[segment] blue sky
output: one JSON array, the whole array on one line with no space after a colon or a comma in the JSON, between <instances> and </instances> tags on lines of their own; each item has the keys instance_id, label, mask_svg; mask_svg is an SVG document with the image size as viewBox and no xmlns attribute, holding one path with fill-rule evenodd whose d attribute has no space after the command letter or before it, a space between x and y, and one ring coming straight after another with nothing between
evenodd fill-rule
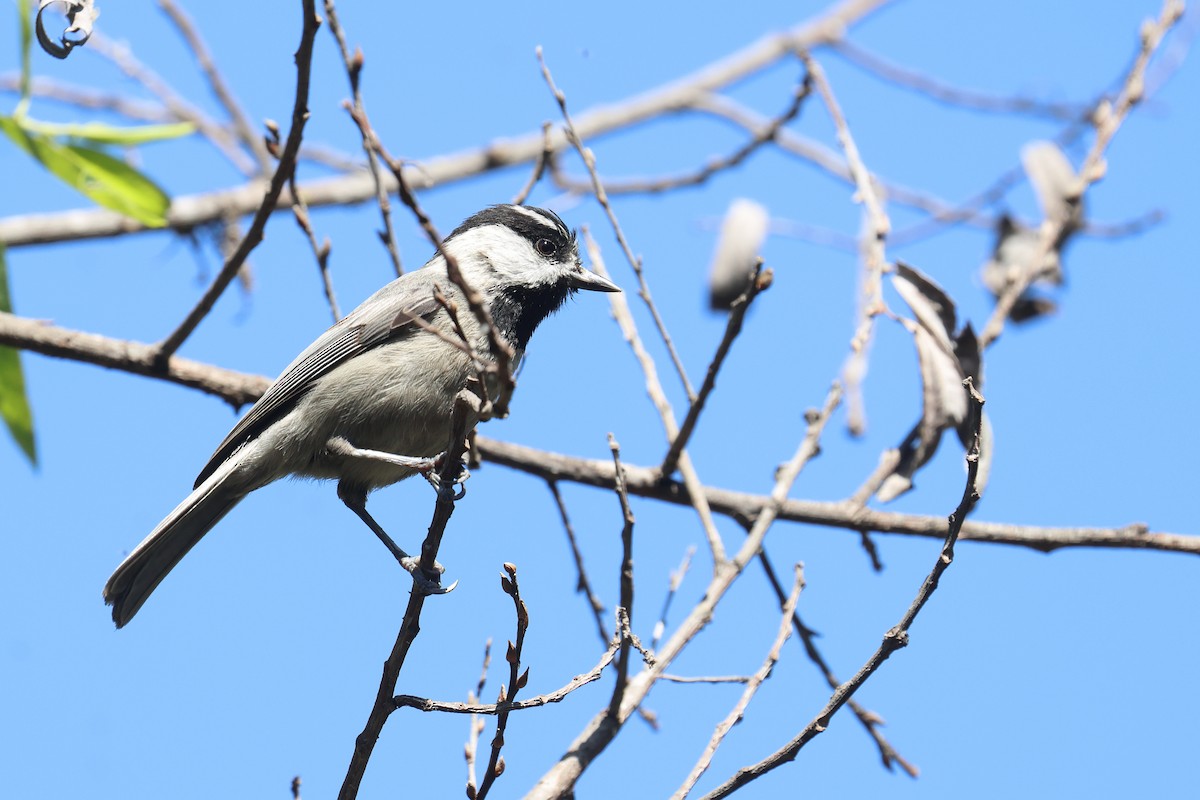
<instances>
[{"instance_id":1,"label":"blue sky","mask_svg":"<svg viewBox=\"0 0 1200 800\"><path fill-rule=\"evenodd\" d=\"M171 575L127 629L114 632L99 591L112 568L178 501L236 417L223 402L161 382L28 354L23 359L40 442L37 471L0 437L0 575L13 605L1 632L0 797L281 797L298 773L310 798L336 794L406 602L409 582L325 483L280 482L246 499ZM1200 697L1193 673L1200 658L1193 556L1083 549L1050 554L966 542L911 637L857 697L887 720L886 736L923 773L918 781L882 770L872 743L850 715L742 796L949 797L1191 795ZM1157 90L1120 131L1108 154L1108 174L1087 196L1089 218L1115 224L1161 209L1166 221L1134 237L1082 237L1069 248L1059 314L1007 332L987 355L985 391L997 441L993 476L976 518L1021 524L1115 526L1140 521L1159 531L1200 534L1192 489L1200 436L1188 413L1200 376L1192 320L1199 281L1194 254L1200 78L1191 62L1150 71ZM364 91L374 125L391 152L419 160L526 133L559 116L533 56L539 44L576 113L653 88L821 11L821 4L689 4L686 10L617 2L595 8L519 3L406 7L393 18L346 2L342 22L366 55ZM531 694L551 690L592 666L600 652L550 494L539 480L488 464L474 475L439 556L460 588L426 606L422 630L398 691L454 701L476 684L484 640L512 638L512 606L497 585L502 562L516 562L532 620L526 652ZM853 254L778 234L763 249L777 279L752 312L690 450L703 481L764 494L803 434L803 409L821 404L853 333L857 262ZM852 42L962 88L1080 102L1111 86L1131 62L1140 21L1159 12L1156 4L906 2L884 9L851 31ZM704 282L719 217L734 197L754 197L777 218L857 234L861 217L848 186L769 148L702 187L662 196L617 198L616 209L694 382L700 379L725 324L704 308ZM655 464L666 445L639 371L599 295L580 296L535 335L509 419L484 425L486 435L583 457L606 459L611 431L631 464ZM112 337L155 342L188 311L218 264L211 247L158 234L9 251L8 266L17 313ZM818 53L868 166L886 178L958 202L1017 164L1022 145L1057 134L1060 123L950 108L885 84L831 52ZM808 583L799 608L838 674L852 675L902 614L938 553L934 540L876 536L886 571L874 574L854 534L780 523L767 542L777 566L804 561ZM329 323L312 257L292 220L279 215L253 257L254 291L229 291L180 354L248 372L274 375ZM739 688L662 684L648 698L662 730L633 721L581 782L579 796L666 796L679 785ZM791 496L809 499L845 498L918 417L920 397L910 336L881 320L866 387L869 433L852 440L839 414ZM252 120L289 118L300 17L295 4L243 4L234 18L216 3L188 7ZM454 796L463 789L466 719L402 711L387 724L360 796ZM702 791L791 738L823 705L829 692L794 641L705 777ZM745 136L718 121L681 115L590 143L607 177L678 173L739 147ZM769 588L751 569L672 671L683 675L749 673L759 666L779 620ZM513 717L497 797L520 796L608 697L609 677L553 707ZM637 501L635 631L648 637L672 569L704 537L691 512ZM219 113L183 46L157 9L104 2L99 25L211 114ZM978 326L991 309L976 272L992 246L990 231L964 226L889 252L937 278ZM347 310L388 280L390 265L373 234L378 214L366 206L314 214L318 235L332 238L334 284ZM621 517L610 492L563 486L592 578L610 610L617 596ZM239 175L201 142L144 147L140 166L174 195L237 185ZM86 206L10 146L0 142L0 217ZM348 91L329 36L320 32L308 138L355 153L358 135L339 106ZM421 200L443 231L484 205L510 199L529 174L524 167L425 193ZM961 453L949 441L894 510L942 515L962 493ZM430 490L415 481L378 492L370 507L401 543L415 548L433 510ZM634 286L598 206L541 185L531 199L594 231L617 283ZM86 47L63 63L34 53L36 74L112 90L137 91ZM730 95L768 115L782 110L801 69L787 60L731 88ZM827 114L811 100L792 129L836 147ZM405 264L419 265L430 249L407 215L395 215ZM629 294L680 417L685 407L644 311ZM15 11L0 13L0 72L17 67ZM698 556L669 625L701 594L710 565ZM1021 183L996 208L1034 219L1034 195ZM1159 63L1180 58L1196 24L1185 17ZM81 113L35 100L33 114L68 121ZM484 697L493 698L506 672L496 657ZM893 203L895 229L919 219ZM742 539L735 524L720 523L730 547Z\"/></svg>"}]
</instances>

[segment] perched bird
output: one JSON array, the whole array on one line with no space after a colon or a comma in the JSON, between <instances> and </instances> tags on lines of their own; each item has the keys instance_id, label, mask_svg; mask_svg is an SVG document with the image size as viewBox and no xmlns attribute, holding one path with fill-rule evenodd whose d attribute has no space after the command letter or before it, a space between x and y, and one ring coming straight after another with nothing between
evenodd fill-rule
<instances>
[{"instance_id":1,"label":"perched bird","mask_svg":"<svg viewBox=\"0 0 1200 800\"><path fill-rule=\"evenodd\" d=\"M462 311L456 315L476 358L486 364L496 364L485 329L468 309L463 294L448 277L445 257L439 253L423 267L387 284L313 342L285 370L226 437L200 473L192 493L134 549L108 580L103 592L118 628L127 624L166 575L204 535L247 494L287 475L338 479L338 497L365 522L403 564L407 558L366 510L367 493L427 470L449 441L455 398L471 384L480 395L478 363L467 352L445 306L434 297L437 288ZM442 246L458 265L467 284L481 294L502 339L514 350L514 369L537 326L578 290L621 291L612 282L582 267L574 235L553 211L517 205L496 205L471 216L450 234ZM485 379L487 397L498 399L505 389L494 376ZM479 419L478 405L468 420L468 431Z\"/></svg>"}]
</instances>

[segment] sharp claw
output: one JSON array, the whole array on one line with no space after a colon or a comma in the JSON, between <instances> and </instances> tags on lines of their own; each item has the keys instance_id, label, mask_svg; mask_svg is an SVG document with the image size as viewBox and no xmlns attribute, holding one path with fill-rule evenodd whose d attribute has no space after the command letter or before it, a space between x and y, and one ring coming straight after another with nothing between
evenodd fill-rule
<instances>
[{"instance_id":1,"label":"sharp claw","mask_svg":"<svg viewBox=\"0 0 1200 800\"><path fill-rule=\"evenodd\" d=\"M425 595L437 595L446 594L453 590L458 584L457 580L448 587L441 587L440 577L445 571L445 567L436 561L432 569L437 574L432 576L420 569L419 564L419 558L409 557L402 560L401 565L411 574L415 589Z\"/></svg>"},{"instance_id":2,"label":"sharp claw","mask_svg":"<svg viewBox=\"0 0 1200 800\"><path fill-rule=\"evenodd\" d=\"M440 491L442 483L441 470L443 456L440 455L434 459L435 464L431 469L422 473L425 478L436 491ZM470 477L470 473L465 464L460 464L459 474L454 478L454 484L461 487ZM455 501L462 499L465 495L465 488L461 488L454 496Z\"/></svg>"},{"instance_id":3,"label":"sharp claw","mask_svg":"<svg viewBox=\"0 0 1200 800\"><path fill-rule=\"evenodd\" d=\"M424 595L442 595L447 594L454 590L460 581L456 580L447 587L442 587L439 582L427 581L423 582L415 579L414 584Z\"/></svg>"}]
</instances>

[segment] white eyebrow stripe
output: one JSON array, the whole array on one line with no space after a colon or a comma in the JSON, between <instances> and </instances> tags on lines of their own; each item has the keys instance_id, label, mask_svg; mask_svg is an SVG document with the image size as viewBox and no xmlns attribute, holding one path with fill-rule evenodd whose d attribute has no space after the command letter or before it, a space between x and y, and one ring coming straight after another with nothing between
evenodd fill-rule
<instances>
[{"instance_id":1,"label":"white eyebrow stripe","mask_svg":"<svg viewBox=\"0 0 1200 800\"><path fill-rule=\"evenodd\" d=\"M535 220L556 232L561 232L558 222L552 218L532 208L519 205L509 205L508 208L515 212L522 214Z\"/></svg>"}]
</instances>

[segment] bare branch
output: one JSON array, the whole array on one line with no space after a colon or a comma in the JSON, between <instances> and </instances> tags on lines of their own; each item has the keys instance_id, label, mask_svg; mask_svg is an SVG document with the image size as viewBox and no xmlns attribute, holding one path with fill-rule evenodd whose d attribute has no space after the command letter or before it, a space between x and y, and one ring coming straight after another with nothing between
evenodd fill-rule
<instances>
[{"instance_id":1,"label":"bare branch","mask_svg":"<svg viewBox=\"0 0 1200 800\"><path fill-rule=\"evenodd\" d=\"M66 329L0 311L0 344L181 384L217 396L238 407L257 399L269 385L269 379L173 356L161 369L154 363L155 346ZM959 538L963 540L1020 546L1047 553L1062 548L1090 547L1200 554L1200 536L1153 531L1143 522L1117 527L1055 527L967 521ZM829 502L788 499L780 506L779 519L826 527L933 538L944 536L944 517L879 511L844 500ZM476 451L481 458L550 481L566 481L612 490L616 482L611 461L578 458L476 435ZM629 494L692 507L693 502L685 483L664 478L657 468L624 464ZM701 486L702 497L712 510L748 525L755 520L769 500L765 496Z\"/></svg>"},{"instance_id":2,"label":"bare branch","mask_svg":"<svg viewBox=\"0 0 1200 800\"><path fill-rule=\"evenodd\" d=\"M566 505L555 481L546 481L555 500L571 550L577 573L576 591L584 595L590 608L602 642L607 643L609 638L603 622L604 605L594 591L588 578L583 564L583 560L567 510Z\"/></svg>"},{"instance_id":3,"label":"bare branch","mask_svg":"<svg viewBox=\"0 0 1200 800\"><path fill-rule=\"evenodd\" d=\"M529 620L527 607L521 598L515 565L506 562L503 566L508 578L501 577L502 590L513 600L516 618L516 641L508 643L505 657L510 669L508 688L501 686L497 711L496 731L492 741L489 761L483 780L475 797L479 800L483 800L504 770L504 764L501 752L505 742L505 734L510 708L506 707L526 684L529 672L520 673L521 657Z\"/></svg>"},{"instance_id":4,"label":"bare branch","mask_svg":"<svg viewBox=\"0 0 1200 800\"><path fill-rule=\"evenodd\" d=\"M1183 3L1178 0L1166 0L1157 21L1147 21L1141 30L1140 47L1115 103L1102 103L1095 111L1093 122L1096 132L1095 139L1079 170L1080 196L1104 176L1106 169L1104 154L1129 112L1144 98L1146 69L1152 56L1161 44L1167 33L1179 20L1183 12ZM1013 281L998 298L992 315L979 335L980 349L986 348L1003 332L1005 322L1019 298L1037 276L1039 268L1070 221L1064 218L1047 218L1042 225L1039 245L1024 266L1023 274Z\"/></svg>"},{"instance_id":5,"label":"bare branch","mask_svg":"<svg viewBox=\"0 0 1200 800\"><path fill-rule=\"evenodd\" d=\"M294 202L292 207L295 219L304 233L316 260L325 296L335 323L342 319L328 267L328 263L331 252L331 242L328 237L319 244L311 224L311 219L302 194L297 188L295 181L295 169L288 180Z\"/></svg>"},{"instance_id":6,"label":"bare branch","mask_svg":"<svg viewBox=\"0 0 1200 800\"><path fill-rule=\"evenodd\" d=\"M622 181L604 181L605 195L633 193L660 193L703 184L715 175L738 166L766 144L775 141L787 124L798 116L804 101L810 95L811 85L806 76L802 84L794 91L792 101L784 112L752 131L752 138L727 156L712 159L699 169L681 175L644 179L630 179ZM574 180L556 170L554 176L556 184L562 189L576 193L590 193L593 189L593 183Z\"/></svg>"},{"instance_id":7,"label":"bare branch","mask_svg":"<svg viewBox=\"0 0 1200 800\"><path fill-rule=\"evenodd\" d=\"M180 121L180 117L170 112L163 104L137 100L121 94L111 93L65 83L54 79L41 76L33 76L30 83L30 95L79 108L108 111L135 120L158 123ZM0 76L0 92L15 93L20 92L20 73L7 73ZM247 160L250 170L254 166ZM244 160L245 155L237 151Z\"/></svg>"},{"instance_id":8,"label":"bare branch","mask_svg":"<svg viewBox=\"0 0 1200 800\"><path fill-rule=\"evenodd\" d=\"M614 637L610 643L608 648L594 667L586 673L576 676L565 685L553 691L523 700L490 704L465 703L436 701L411 695L398 695L393 699L397 708L403 707L412 708L425 712L439 712L463 714L496 715L502 710L513 711L522 711L560 702L576 690L599 679L605 669L613 660L621 641L621 637Z\"/></svg>"},{"instance_id":9,"label":"bare branch","mask_svg":"<svg viewBox=\"0 0 1200 800\"><path fill-rule=\"evenodd\" d=\"M761 685L769 676L775 663L780 659L782 647L792 632L792 620L804 583L803 566L798 564L795 568L795 578L792 590L785 602L782 611L782 617L776 637L762 665L746 682L746 687L732 710L717 726L709 742L697 762L680 787L672 796L673 800L681 800L688 795L699 779L711 764L712 758L728 733L743 718L745 710Z\"/></svg>"},{"instance_id":10,"label":"bare branch","mask_svg":"<svg viewBox=\"0 0 1200 800\"><path fill-rule=\"evenodd\" d=\"M1074 121L1087 116L1093 106L1089 103L1067 103L1046 101L1020 96L1003 96L951 86L915 70L898 65L843 38L831 44L832 48L851 63L877 76L888 84L909 89L944 104L985 112L1039 117L1063 121Z\"/></svg>"},{"instance_id":11,"label":"bare branch","mask_svg":"<svg viewBox=\"0 0 1200 800\"><path fill-rule=\"evenodd\" d=\"M573 120L577 135L585 140L689 107L697 97L735 82L792 55L798 49L812 49L842 38L849 28L889 0L843 0L815 18L789 30L771 34L691 74L617 104L592 109ZM117 236L146 231L146 227L119 214L99 208L73 211L13 216L0 220L0 240L13 247L57 241ZM496 141L487 146L451 155L441 156L405 170L405 177L414 188L429 188L474 177L492 170L533 162L545 148L541 129L516 139ZM209 193L174 198L168 217L169 228L182 231L215 220L229 213L240 215L253 213L261 200L261 190L255 184ZM372 176L363 173L310 182L303 185L309 207L361 203L377 196ZM553 134L553 150L558 151L567 145L564 133ZM398 190L394 180L385 187L389 193Z\"/></svg>"},{"instance_id":12,"label":"bare branch","mask_svg":"<svg viewBox=\"0 0 1200 800\"><path fill-rule=\"evenodd\" d=\"M364 141L385 162L397 181L400 199L413 213L422 229L445 261L448 277L461 291L469 307L488 339L490 351L496 363L488 367L495 375L501 387L500 397L491 399L495 414L500 417L507 416L508 399L515 387L512 365L514 354L512 347L503 339L493 320L483 297L477 289L468 284L455 259L444 247L442 238L428 216L421 207L405 177L402 164L389 153L379 140L364 112L348 104L343 104L361 131ZM481 385L486 389L486 381Z\"/></svg>"},{"instance_id":13,"label":"bare branch","mask_svg":"<svg viewBox=\"0 0 1200 800\"><path fill-rule=\"evenodd\" d=\"M761 511L745 541L734 558L716 564L713 577L700 600L655 656L655 660L629 682L619 713L615 716L606 709L595 716L569 746L565 755L538 782L526 797L531 799L558 797L568 794L588 765L605 750L622 728L623 724L644 699L657 680L692 639L707 626L719 602L761 547L766 534L776 518L794 481L803 467L817 451L817 442L826 422L840 401L841 389L835 382L821 412L812 412L806 434L790 460L780 469L768 503Z\"/></svg>"},{"instance_id":14,"label":"bare branch","mask_svg":"<svg viewBox=\"0 0 1200 800\"><path fill-rule=\"evenodd\" d=\"M414 586L396 640L384 666L376 697L363 729L356 739L353 754L338 796L340 800L353 800L357 795L369 760L387 718L396 707L394 696L396 685L408 653L420 630L419 621L427 594L416 587L417 574L414 572ZM456 487L467 442L469 404L461 396L455 401L443 466L439 471L440 485L430 527L422 545L418 573L428 576L435 575L436 556L447 525L455 507ZM314 1L306 0L306 7Z\"/></svg>"},{"instance_id":15,"label":"bare branch","mask_svg":"<svg viewBox=\"0 0 1200 800\"><path fill-rule=\"evenodd\" d=\"M852 434L858 435L864 431L866 423L861 386L868 367L868 351L873 333L875 316L885 308L882 291L882 277L887 266L884 245L890 230L890 222L874 187L871 175L862 160L846 120L821 67L808 53L802 53L802 58L833 122L857 190L855 199L864 205L866 217L861 246L864 266L858 324L850 344L851 352L843 371L848 403L848 426Z\"/></svg>"},{"instance_id":16,"label":"bare branch","mask_svg":"<svg viewBox=\"0 0 1200 800\"><path fill-rule=\"evenodd\" d=\"M468 741L464 749L464 753L467 770L467 789L468 797L474 797L477 792L477 785L475 768L479 737L486 726L482 715L471 713L469 726ZM475 690L468 692L468 704L477 704L482 695L490 662L492 641L489 637L485 644L484 658L480 676ZM401 707L401 703L397 701L397 708Z\"/></svg>"},{"instance_id":17,"label":"bare branch","mask_svg":"<svg viewBox=\"0 0 1200 800\"><path fill-rule=\"evenodd\" d=\"M966 459L968 475L961 499L956 509L950 516L942 549L933 567L921 585L914 600L897 625L886 632L880 646L853 678L837 688L823 710L789 743L755 765L742 769L720 786L705 796L705 800L716 800L728 796L741 787L776 768L794 759L807 743L827 729L833 716L878 669L891 654L907 645L909 629L938 586L941 577L953 561L954 547L965 520L979 499L976 481L978 473L980 432L984 399L973 388L969 377L965 382L973 398L974 440Z\"/></svg>"},{"instance_id":18,"label":"bare branch","mask_svg":"<svg viewBox=\"0 0 1200 800\"><path fill-rule=\"evenodd\" d=\"M362 145L374 186L376 202L380 210L383 229L378 234L387 251L396 275L404 274L392 222L389 194L375 149L371 147L367 138L363 137ZM323 0L330 30L338 45L351 88L353 109L365 119L366 113L360 87L361 74L364 64L364 57L360 48L351 56L337 13L334 0Z\"/></svg>"},{"instance_id":19,"label":"bare branch","mask_svg":"<svg viewBox=\"0 0 1200 800\"><path fill-rule=\"evenodd\" d=\"M917 778L920 771L900 754L880 730L883 721L879 715L863 706L852 698L847 703L864 729L876 744L883 766L891 771L896 763L911 777ZM798 612L793 611L792 624L801 641L807 657L819 670L832 690L841 684L816 644L816 633L805 624ZM777 575L764 547L760 552L758 559L781 608L788 595Z\"/></svg>"},{"instance_id":20,"label":"bare branch","mask_svg":"<svg viewBox=\"0 0 1200 800\"><path fill-rule=\"evenodd\" d=\"M544 122L542 127L543 141L543 149L535 161L534 168L526 184L513 199L514 204L524 204L535 186L540 181L548 166L552 166L554 155L552 147L552 137L553 127L550 122Z\"/></svg>"},{"instance_id":21,"label":"bare branch","mask_svg":"<svg viewBox=\"0 0 1200 800\"><path fill-rule=\"evenodd\" d=\"M699 392L691 403L678 433L673 437L660 469L665 476L674 472L679 459L691 436L709 395L715 387L716 378L734 341L741 331L743 322L750 305L757 296L771 285L773 274L771 270L762 273L760 258L746 291L731 304L725 333L711 361Z\"/></svg>"},{"instance_id":22,"label":"bare branch","mask_svg":"<svg viewBox=\"0 0 1200 800\"><path fill-rule=\"evenodd\" d=\"M165 359L173 355L209 312L239 271L251 252L262 240L267 221L277 205L279 197L293 171L308 115L307 107L314 41L320 21L310 0L304 0L304 21L300 44L296 52L297 79L291 127L278 164L251 224L232 256L228 258L221 271L197 304L176 330L166 337L159 346L159 359Z\"/></svg>"},{"instance_id":23,"label":"bare branch","mask_svg":"<svg viewBox=\"0 0 1200 800\"><path fill-rule=\"evenodd\" d=\"M565 94L556 86L539 46L537 53L543 76L558 104L562 115L568 140L576 149L584 163L592 183L593 192L606 214L621 249L634 272L639 285L639 295L647 307L685 390L689 402L694 402L695 394L671 337L652 297L644 273L640 259L634 255L605 192L604 185L596 169L594 154L586 147L575 128L567 107Z\"/></svg>"},{"instance_id":24,"label":"bare branch","mask_svg":"<svg viewBox=\"0 0 1200 800\"><path fill-rule=\"evenodd\" d=\"M185 100L156 73L137 59L127 46L110 42L103 35L97 34L91 38L91 50L110 60L123 72L157 97L175 119L189 122L246 176L254 176L258 171L254 161L247 157L230 131L210 118L198 108ZM147 229L140 223L136 223L136 230ZM118 217L125 217L115 212L107 212ZM68 214L78 214L87 212L64 212ZM244 214L254 210L250 208Z\"/></svg>"},{"instance_id":25,"label":"bare branch","mask_svg":"<svg viewBox=\"0 0 1200 800\"><path fill-rule=\"evenodd\" d=\"M614 293L609 296L612 313L644 374L647 392L659 413L669 442L679 436L679 430L672 408L659 381L655 364L643 345L624 294ZM684 449L678 459L679 470L690 489L690 495L706 536L715 565L725 559L725 549L704 496L700 489L702 485ZM603 276L608 276L601 254L588 229L583 227L585 244L594 271Z\"/></svg>"},{"instance_id":26,"label":"bare branch","mask_svg":"<svg viewBox=\"0 0 1200 800\"><path fill-rule=\"evenodd\" d=\"M690 567L692 559L695 553L695 546L689 546L686 550L682 559L677 569L671 572L667 591L658 620L655 624L652 635L651 650L656 649L666 628L667 619L672 602L678 591Z\"/></svg>"},{"instance_id":27,"label":"bare branch","mask_svg":"<svg viewBox=\"0 0 1200 800\"><path fill-rule=\"evenodd\" d=\"M621 536L622 546L622 556L619 580L619 606L625 611L625 625L629 626L632 618L634 593L632 548L635 519L629 503L629 496L625 485L619 445L615 438L609 433L608 442L612 454L616 483L615 488L620 504L623 523ZM608 713L615 718L619 713L626 687L629 670L629 664L631 637L623 637L617 664L617 673L613 691L608 707Z\"/></svg>"},{"instance_id":28,"label":"bare branch","mask_svg":"<svg viewBox=\"0 0 1200 800\"><path fill-rule=\"evenodd\" d=\"M205 43L188 15L171 0L159 0L159 4L182 36L195 57L200 68L208 82L213 94L229 116L234 131L246 149L253 153L258 163L259 171L263 176L270 174L271 161L261 138L255 131L233 93L218 69Z\"/></svg>"}]
</instances>

